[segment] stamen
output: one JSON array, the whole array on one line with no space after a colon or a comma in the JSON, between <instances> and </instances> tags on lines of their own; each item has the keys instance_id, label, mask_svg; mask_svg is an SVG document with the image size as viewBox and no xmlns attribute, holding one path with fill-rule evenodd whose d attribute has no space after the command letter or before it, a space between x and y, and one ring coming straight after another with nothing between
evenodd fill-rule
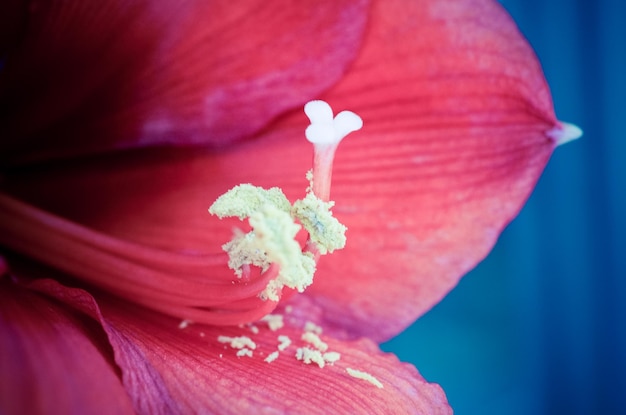
<instances>
[{"instance_id":1,"label":"stamen","mask_svg":"<svg viewBox=\"0 0 626 415\"><path fill-rule=\"evenodd\" d=\"M210 213L219 217L237 217L242 220L247 219L253 231L246 233L236 232L234 238L223 246L229 257L228 265L243 283L254 283L254 279L250 278L251 266L259 268L263 277L272 266L277 272L258 293L258 299L279 302L284 286L302 293L312 282L319 256L330 253L345 246L345 227L330 213L334 203L329 200L332 165L335 151L340 141L348 134L361 128L363 123L360 117L350 111L343 111L333 118L333 111L325 101L311 101L305 105L305 112L311 122L305 132L307 139L314 144L314 164L313 173L307 173L307 178L310 182L306 197L291 204L279 188L266 189L248 184L238 185L218 198L209 209ZM234 310L250 310L255 300L243 299L233 302ZM306 245L303 250L295 237L303 226L309 235ZM223 303L221 310L229 310L230 306Z\"/></svg>"},{"instance_id":2,"label":"stamen","mask_svg":"<svg viewBox=\"0 0 626 415\"><path fill-rule=\"evenodd\" d=\"M332 172L332 166L336 149L343 138L352 132L361 129L363 125L362 119L354 113L349 111L343 111L334 118L332 110L328 103L318 100L306 103L304 110L311 123L305 132L306 137L314 146L313 189L314 194L323 201L329 201Z\"/></svg>"}]
</instances>

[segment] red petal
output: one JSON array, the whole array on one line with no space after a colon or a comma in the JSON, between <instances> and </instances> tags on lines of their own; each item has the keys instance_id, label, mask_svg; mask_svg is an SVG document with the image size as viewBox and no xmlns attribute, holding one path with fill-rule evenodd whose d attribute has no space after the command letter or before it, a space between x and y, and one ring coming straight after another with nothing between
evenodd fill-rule
<instances>
[{"instance_id":1,"label":"red petal","mask_svg":"<svg viewBox=\"0 0 626 415\"><path fill-rule=\"evenodd\" d=\"M50 358L48 363L36 373L16 373L13 379L36 379L44 386L43 390L31 389L27 382L15 382L10 389L0 388L1 393L10 392L16 395L3 395L2 403L19 403L27 395L31 402L37 404L37 391L47 398L46 391L60 392L70 384L74 387L67 396L76 398L72 392L79 392L84 399L116 391L107 388L107 376L101 377L99 362L88 353L94 347L73 334L83 331L96 321L102 325L115 352L115 362L121 367L123 383L137 413L213 413L226 414L288 413L325 414L379 414L398 413L451 414L445 395L438 385L427 383L413 366L399 362L395 356L383 353L369 340L341 342L320 334L321 340L327 343L328 351L340 353L340 360L323 368L305 364L295 358L296 349L310 344L302 340L304 322L296 314L283 314L284 327L272 330L265 321L242 327L219 328L193 324L183 329L179 321L124 302L102 299L96 304L93 298L83 290L65 287L51 279L39 279L27 284L32 293L4 279L0 283L0 323L16 333L0 337L1 358L8 357L7 348L19 349L21 339L35 358ZM237 350L218 340L219 336L248 336L255 344L252 357L236 357ZM129 407L116 407L117 395L112 394L93 411L88 404L75 413L125 413ZM369 373L382 383L382 389L362 379L352 377L345 371L348 367ZM277 336L288 336L292 344L280 350L278 358L270 363L264 361L281 343ZM3 380L13 370L24 369L24 361L3 362ZM67 411L63 405L55 407L62 413L72 413L72 406ZM27 300L28 307L23 307L18 300ZM34 339L50 340L35 345Z\"/></svg>"},{"instance_id":2,"label":"red petal","mask_svg":"<svg viewBox=\"0 0 626 415\"><path fill-rule=\"evenodd\" d=\"M4 414L26 414L51 413L78 414L91 413L114 414L133 413L132 405L116 373L118 369L112 361L112 351L101 328L92 321L48 298L28 291L15 285L6 277L0 277L0 412ZM88 295L78 294L69 301L76 303L87 303L91 301Z\"/></svg>"},{"instance_id":3,"label":"red petal","mask_svg":"<svg viewBox=\"0 0 626 415\"><path fill-rule=\"evenodd\" d=\"M378 1L363 51L343 81L323 97L340 109L352 109L364 119L363 130L344 141L335 160L333 197L337 203L335 211L348 227L348 249L321 262L317 281L310 291L326 309L327 323L342 327L356 319L362 323L359 333L383 340L397 333L438 302L462 276L487 255L505 225L517 214L537 181L556 143L545 134L556 125L550 94L537 59L516 26L498 3L486 0L463 1L439 0L408 2L398 1Z\"/></svg>"},{"instance_id":4,"label":"red petal","mask_svg":"<svg viewBox=\"0 0 626 415\"><path fill-rule=\"evenodd\" d=\"M341 0L320 6L319 2L306 0L297 2L227 1L156 2L147 0L131 3L121 0L108 0L95 8L82 1L53 1L33 3L28 12L29 21L21 42L13 44L0 76L0 134L3 138L0 148L3 163L161 143L208 143L221 144L246 137L286 110L303 104L336 82L357 51L365 22L366 0ZM7 39L13 39L15 30L7 30Z\"/></svg>"},{"instance_id":5,"label":"red petal","mask_svg":"<svg viewBox=\"0 0 626 415\"><path fill-rule=\"evenodd\" d=\"M133 400L136 410L141 413L184 413L255 414L263 410L268 413L345 414L380 414L397 413L452 414L441 387L426 382L412 366L399 362L395 356L383 353L370 341L340 342L322 335L321 339L329 345L329 351L339 352L342 356L338 362L321 368L316 365L306 365L295 358L296 349L308 344L301 340L303 330L293 325L289 315L285 316L286 326L276 331L271 331L265 323L254 323L255 328L220 328L191 324L183 329L179 328L180 321L121 303L103 302L102 315L124 376L124 383ZM218 341L219 336L237 337L247 335L255 344L252 357L236 357L237 349ZM382 390L367 381L349 376L345 370L349 367L369 373L383 384ZM270 363L264 361L270 353L278 350L278 335L288 336L293 344L279 354L278 358Z\"/></svg>"}]
</instances>

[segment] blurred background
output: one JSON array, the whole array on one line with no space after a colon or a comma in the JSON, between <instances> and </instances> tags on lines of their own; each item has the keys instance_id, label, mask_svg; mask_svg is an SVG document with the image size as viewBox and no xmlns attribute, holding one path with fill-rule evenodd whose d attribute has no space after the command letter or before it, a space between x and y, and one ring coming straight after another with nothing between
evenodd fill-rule
<instances>
[{"instance_id":1,"label":"blurred background","mask_svg":"<svg viewBox=\"0 0 626 415\"><path fill-rule=\"evenodd\" d=\"M626 2L619 0L501 0L537 52L551 88L558 118L579 125L584 131L583 139L558 147L524 210L504 232L490 256L463 279L458 287L442 302L401 335L382 347L417 366L427 380L442 384L456 415L527 414L626 414L626 138L623 130L626 123Z\"/></svg>"}]
</instances>

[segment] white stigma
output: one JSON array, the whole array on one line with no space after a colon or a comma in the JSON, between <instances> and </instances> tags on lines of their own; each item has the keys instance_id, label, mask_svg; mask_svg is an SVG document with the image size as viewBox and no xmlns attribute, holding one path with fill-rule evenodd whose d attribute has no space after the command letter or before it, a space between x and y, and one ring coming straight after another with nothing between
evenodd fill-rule
<instances>
[{"instance_id":1,"label":"white stigma","mask_svg":"<svg viewBox=\"0 0 626 415\"><path fill-rule=\"evenodd\" d=\"M546 132L546 135L554 140L555 144L558 146L574 140L579 138L583 135L583 131L576 125L564 122L559 122L559 125Z\"/></svg>"},{"instance_id":2,"label":"white stigma","mask_svg":"<svg viewBox=\"0 0 626 415\"><path fill-rule=\"evenodd\" d=\"M311 123L305 131L305 137L314 145L314 159L312 187L314 195L324 202L329 200L333 161L335 152L342 139L350 133L362 129L363 121L359 116L350 111L342 111L333 118L333 112L329 104L320 100L315 100L307 103L304 107L304 111Z\"/></svg>"},{"instance_id":3,"label":"white stigma","mask_svg":"<svg viewBox=\"0 0 626 415\"><path fill-rule=\"evenodd\" d=\"M333 118L333 112L329 104L324 101L318 100L308 102L305 106L304 110L311 123L307 128L305 132L306 137L312 144L337 144L346 136L350 133L361 129L363 125L362 119L356 114L350 111L342 111Z\"/></svg>"}]
</instances>

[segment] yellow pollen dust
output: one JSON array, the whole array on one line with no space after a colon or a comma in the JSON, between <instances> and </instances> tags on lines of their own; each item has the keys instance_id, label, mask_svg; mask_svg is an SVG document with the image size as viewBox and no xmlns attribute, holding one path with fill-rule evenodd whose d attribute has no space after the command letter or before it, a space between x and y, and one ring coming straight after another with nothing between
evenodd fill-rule
<instances>
[{"instance_id":1,"label":"yellow pollen dust","mask_svg":"<svg viewBox=\"0 0 626 415\"><path fill-rule=\"evenodd\" d=\"M264 359L265 362L270 363L277 359L279 356L279 352L277 351L275 351L271 353Z\"/></svg>"},{"instance_id":2,"label":"yellow pollen dust","mask_svg":"<svg viewBox=\"0 0 626 415\"><path fill-rule=\"evenodd\" d=\"M306 332L302 335L301 339L306 342L310 344L316 349L322 352L324 352L328 350L328 345L320 339L320 337L316 334L312 332Z\"/></svg>"},{"instance_id":3,"label":"yellow pollen dust","mask_svg":"<svg viewBox=\"0 0 626 415\"><path fill-rule=\"evenodd\" d=\"M228 344L233 348L238 349L242 349L246 348L254 350L256 347L256 343L250 338L246 336L231 337L227 336L218 336L218 342Z\"/></svg>"},{"instance_id":4,"label":"yellow pollen dust","mask_svg":"<svg viewBox=\"0 0 626 415\"><path fill-rule=\"evenodd\" d=\"M346 368L346 372L351 376L355 378L364 380L379 388L383 388L383 385L379 380L369 373L363 371L357 370L350 368Z\"/></svg>"},{"instance_id":5,"label":"yellow pollen dust","mask_svg":"<svg viewBox=\"0 0 626 415\"><path fill-rule=\"evenodd\" d=\"M253 230L247 233L236 230L232 240L222 246L229 256L228 265L240 279L248 265L258 266L265 273L273 263L278 266L277 278L271 280L259 296L263 300L278 301L283 287L288 287L302 292L312 283L316 267L315 259L312 253L304 252L295 238L303 226L308 233L310 240L315 244L320 254L330 253L345 246L345 227L335 219L330 211L334 203L321 201L310 191L304 199L298 200L292 206L279 188L266 189L246 184L237 186L218 198L208 211L220 218L229 217L247 218Z\"/></svg>"},{"instance_id":6,"label":"yellow pollen dust","mask_svg":"<svg viewBox=\"0 0 626 415\"><path fill-rule=\"evenodd\" d=\"M268 326L271 331L276 331L284 327L284 323L283 316L279 314L269 314L265 316L259 321L266 322Z\"/></svg>"},{"instance_id":7,"label":"yellow pollen dust","mask_svg":"<svg viewBox=\"0 0 626 415\"><path fill-rule=\"evenodd\" d=\"M341 249L345 247L346 240L345 233L347 228L336 219L332 214L330 210L334 205L333 201L325 202L316 197L312 192L309 192L304 199L297 200L293 205L292 211L292 215L299 220L309 233L311 241L315 242L321 255L331 253L337 249Z\"/></svg>"},{"instance_id":8,"label":"yellow pollen dust","mask_svg":"<svg viewBox=\"0 0 626 415\"><path fill-rule=\"evenodd\" d=\"M281 351L283 351L287 349L291 344L291 340L288 336L284 335L279 335L278 338L279 343L278 348Z\"/></svg>"}]
</instances>

